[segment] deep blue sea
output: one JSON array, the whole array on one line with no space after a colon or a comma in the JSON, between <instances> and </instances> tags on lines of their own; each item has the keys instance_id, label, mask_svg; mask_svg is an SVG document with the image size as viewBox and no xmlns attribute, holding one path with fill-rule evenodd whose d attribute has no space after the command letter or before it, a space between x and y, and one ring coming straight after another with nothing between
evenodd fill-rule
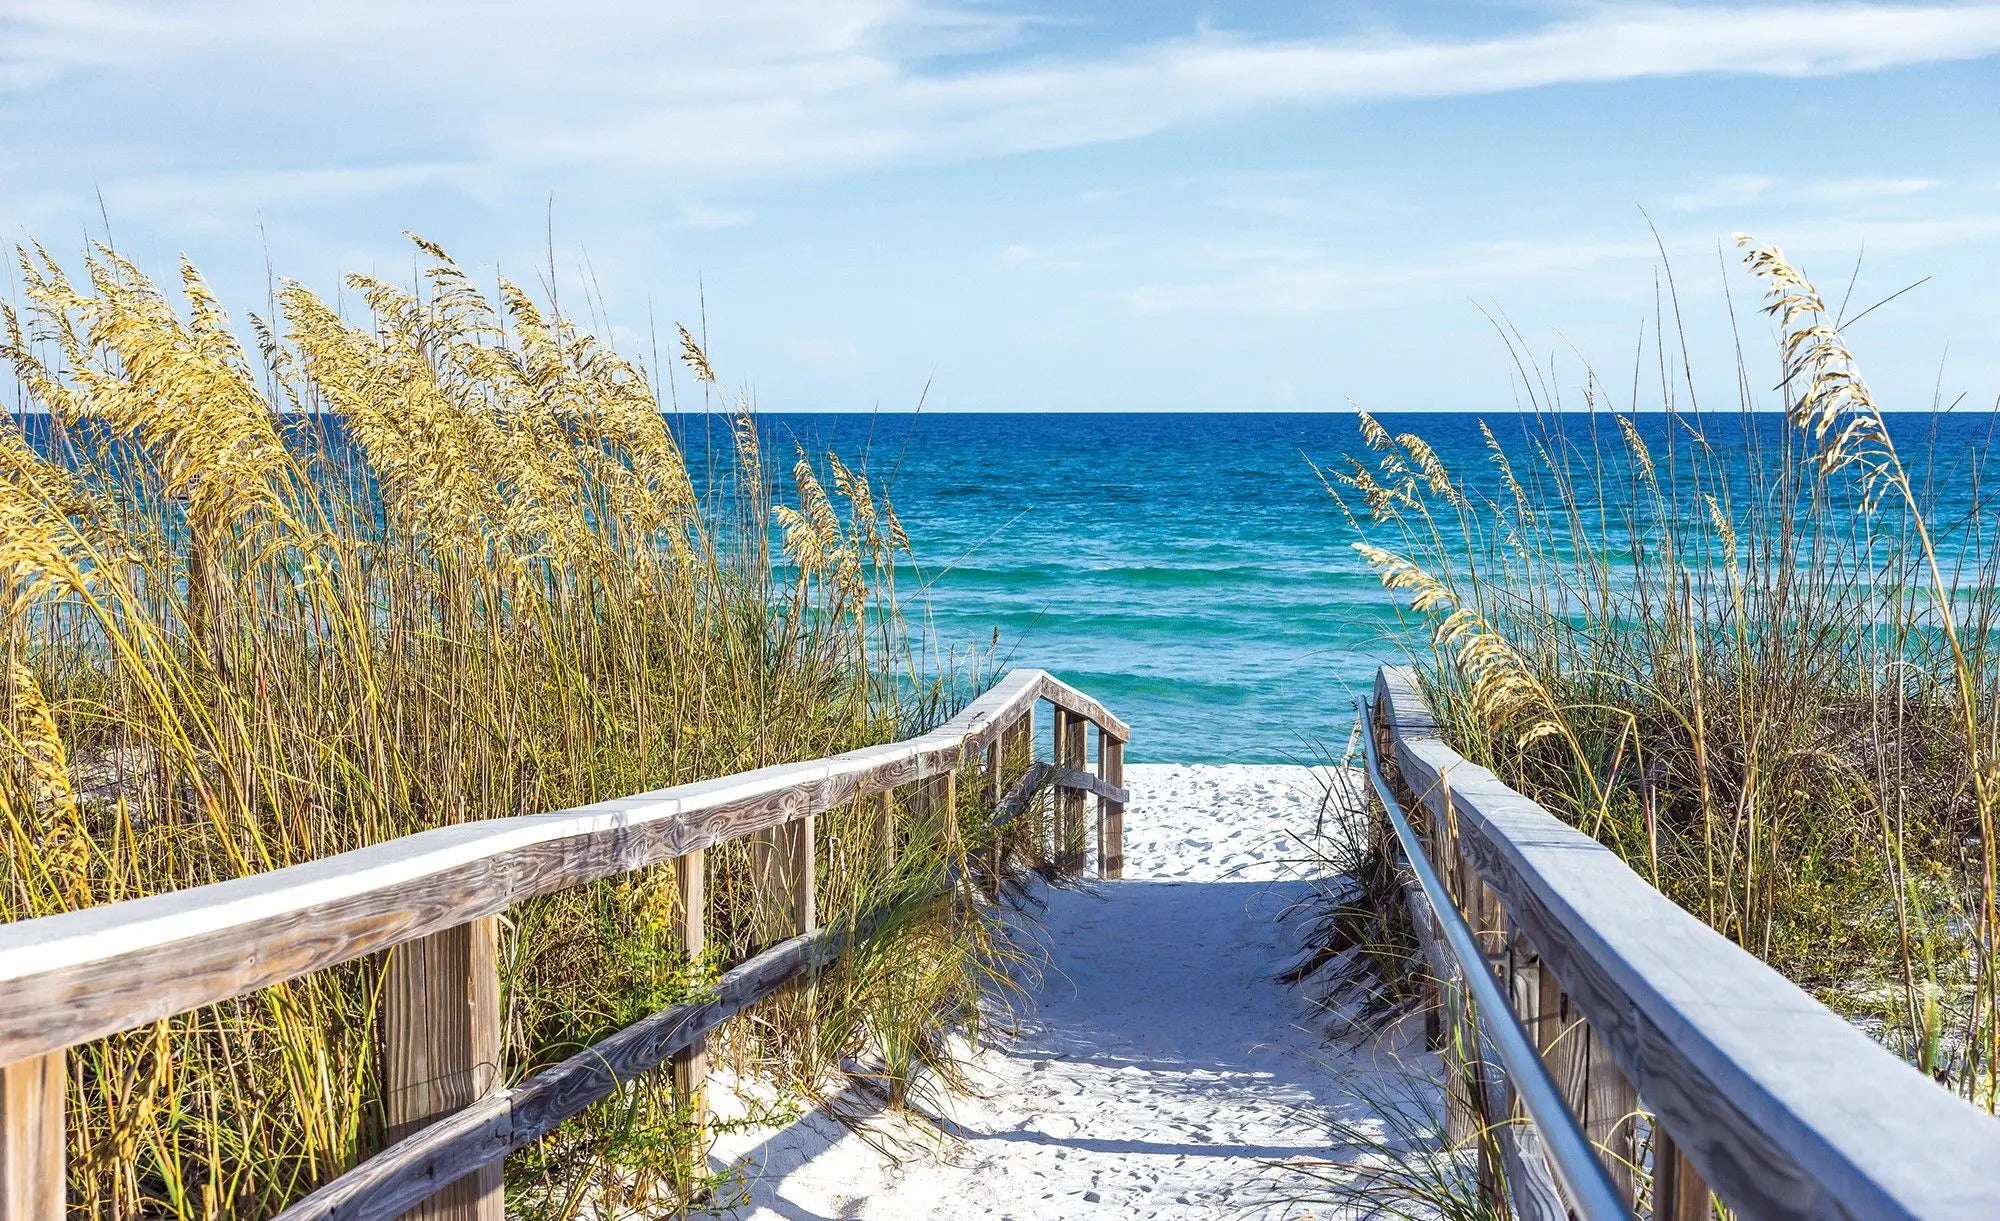
<instances>
[{"instance_id":1,"label":"deep blue sea","mask_svg":"<svg viewBox=\"0 0 2000 1221\"><path fill-rule=\"evenodd\" d=\"M1316 761L1344 748L1354 695L1367 687L1377 666L1402 654L1396 605L1350 545L1356 537L1311 466L1340 469L1344 455L1364 452L1354 414L1101 414L765 415L760 422L772 464L797 441L809 452L832 449L866 467L891 498L912 539L916 566L933 640L944 648L987 650L997 635L1000 664L1046 668L1103 699L1134 727L1128 758L1150 761ZM1481 484L1498 478L1473 415L1382 416L1390 431L1414 430L1429 442L1455 474ZM1977 447L1994 422L1982 414L1901 417L1894 429L1909 451L1926 450L1937 427L1947 456ZM1743 454L1782 435L1783 418L1729 416L1704 422L1712 444ZM1502 413L1484 417L1522 466L1548 423ZM1587 444L1595 427L1609 461L1625 453L1610 417L1564 417L1560 427L1571 440ZM1661 454L1670 433L1687 425L1657 415L1640 417L1640 429ZM690 451L702 448L704 426L683 421ZM1730 468L1739 483L1760 477L1747 457ZM727 447L727 424L706 425L715 445Z\"/></svg>"}]
</instances>

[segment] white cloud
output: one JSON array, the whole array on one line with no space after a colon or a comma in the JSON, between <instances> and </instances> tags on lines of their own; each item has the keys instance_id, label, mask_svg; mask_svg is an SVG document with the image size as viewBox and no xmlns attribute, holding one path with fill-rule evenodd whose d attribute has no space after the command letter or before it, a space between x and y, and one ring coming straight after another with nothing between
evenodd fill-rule
<instances>
[{"instance_id":1,"label":"white cloud","mask_svg":"<svg viewBox=\"0 0 2000 1221\"><path fill-rule=\"evenodd\" d=\"M1706 211L1746 205L1762 199L1778 182L1774 176L1763 174L1738 174L1716 178L1697 188L1671 197L1667 205L1674 210L1686 212Z\"/></svg>"},{"instance_id":2,"label":"white cloud","mask_svg":"<svg viewBox=\"0 0 2000 1221\"><path fill-rule=\"evenodd\" d=\"M956 57L1020 46L1037 27L1030 20L909 0L769 0L641 5L578 0L558 6L461 0L416 5L380 0L273 5L254 0L157 3L27 1L0 15L0 113L32 111L62 134L18 155L41 180L110 162L126 173L280 172L293 165L441 163L544 186L553 175L591 173L699 192L723 183L923 161L968 159L1126 139L1262 107L1457 95L1707 73L1808 76L1971 58L2000 52L2000 4L1591 5L1539 26L1472 39L1419 38L1379 32L1312 39L1255 38L1207 30L1090 54Z\"/></svg>"},{"instance_id":3,"label":"white cloud","mask_svg":"<svg viewBox=\"0 0 2000 1221\"><path fill-rule=\"evenodd\" d=\"M1667 205L1675 211L1696 212L1745 207L1780 197L1793 203L1852 204L1904 198L1931 190L1940 184L1937 179L1920 177L1865 177L1817 180L1786 184L1771 174L1743 174L1723 175L1670 198Z\"/></svg>"},{"instance_id":4,"label":"white cloud","mask_svg":"<svg viewBox=\"0 0 2000 1221\"><path fill-rule=\"evenodd\" d=\"M1208 312L1269 316L1335 313L1437 298L1442 287L1455 299L1517 289L1531 281L1563 280L1573 284L1615 262L1639 267L1658 256L1651 242L1560 238L1469 243L1422 258L1402 257L1387 262L1363 252L1329 250L1312 246L1228 247L1205 253L1210 276L1169 284L1145 285L1123 291L1122 300L1137 313ZM1632 288L1631 276L1619 276L1614 283L1620 292Z\"/></svg>"},{"instance_id":5,"label":"white cloud","mask_svg":"<svg viewBox=\"0 0 2000 1221\"><path fill-rule=\"evenodd\" d=\"M1852 256L1865 247L1868 252L1913 251L1947 248L2000 236L2000 216L1983 214L1900 219L1830 218L1789 223L1781 234L1773 234L1788 251Z\"/></svg>"},{"instance_id":6,"label":"white cloud","mask_svg":"<svg viewBox=\"0 0 2000 1221\"><path fill-rule=\"evenodd\" d=\"M1906 197L1931 190L1940 184L1935 179L1916 177L1897 178L1855 178L1823 181L1812 185L1808 192L1809 198L1828 203L1849 203Z\"/></svg>"},{"instance_id":7,"label":"white cloud","mask_svg":"<svg viewBox=\"0 0 2000 1221\"><path fill-rule=\"evenodd\" d=\"M1658 263L1662 248L1651 240L1564 236L1469 242L1416 256L1385 260L1364 247L1334 248L1302 244L1218 246L1198 253L1196 275L1176 282L1145 284L1123 290L1117 297L1138 314L1205 313L1273 317L1331 314L1450 299L1494 297L1504 300L1554 286L1560 299L1625 298L1651 291L1647 268ZM1791 219L1777 232L1753 234L1760 241L1774 240L1793 256L1817 256L1846 264L1864 250L1871 255L1944 249L2000 239L2000 215L1969 213L1960 215L1893 219L1832 217ZM1681 287L1709 275L1720 243L1726 263L1737 255L1727 237L1690 226L1660 236Z\"/></svg>"}]
</instances>

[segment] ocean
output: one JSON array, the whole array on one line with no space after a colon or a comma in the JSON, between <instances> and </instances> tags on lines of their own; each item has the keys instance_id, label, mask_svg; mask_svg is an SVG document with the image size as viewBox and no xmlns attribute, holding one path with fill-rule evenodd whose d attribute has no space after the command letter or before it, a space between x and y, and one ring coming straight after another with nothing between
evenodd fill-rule
<instances>
[{"instance_id":1,"label":"ocean","mask_svg":"<svg viewBox=\"0 0 2000 1221\"><path fill-rule=\"evenodd\" d=\"M1368 456L1354 413L1102 413L1078 414L765 414L757 417L769 471L788 471L797 447L812 455L836 452L889 497L912 540L912 559L897 578L901 598L937 668L957 668L976 655L989 678L1011 667L1045 668L1101 699L1133 727L1127 759L1148 762L1321 763L1342 753L1352 724L1354 697L1369 690L1377 666L1399 660L1421 629L1352 547L1358 536L1314 470L1344 471L1347 455ZM1388 431L1421 435L1455 477L1488 496L1506 496L1480 426L1484 419L1526 479L1537 448L1560 440L1606 465L1600 489L1613 518L1632 486L1617 425L1607 413L1532 417L1503 412L1381 415ZM1997 421L1993 412L1891 415L1897 447L1938 509L1930 518L1955 559L1986 560L1994 535L1970 508ZM1770 472L1756 458L1799 436L1779 414L1638 415L1636 426L1670 478L1666 454L1701 430L1739 498ZM730 418L691 414L673 419L698 484L728 466ZM23 427L39 445L47 436L46 417L22 417ZM1594 508L1593 487L1575 489L1586 511ZM1619 546L1615 526L1592 524Z\"/></svg>"},{"instance_id":2,"label":"ocean","mask_svg":"<svg viewBox=\"0 0 2000 1221\"><path fill-rule=\"evenodd\" d=\"M1394 599L1350 546L1356 537L1313 468L1343 469L1343 455L1364 453L1354 414L767 414L759 420L773 466L797 444L861 463L887 492L912 540L915 561L900 580L912 614L928 616L928 639L941 651L989 653L998 665L1045 668L1103 700L1133 727L1128 759L1161 762L1319 762L1344 750L1355 695L1369 689L1376 666L1402 657L1406 632ZM1456 475L1486 485L1498 478L1473 415L1430 413L1380 417L1391 432L1416 431ZM1961 455L1984 446L1990 415L1896 417L1893 430L1908 450L1928 452L1935 429L1940 454ZM1703 422L1713 445L1747 454L1751 438L1770 445L1786 427L1782 417L1729 415ZM1498 412L1484 417L1521 464L1546 423ZM1608 461L1624 460L1614 422L1601 415L1561 417L1564 435L1583 441L1597 428ZM727 444L727 424L682 422L690 451ZM1652 414L1639 417L1639 429L1657 449L1684 423ZM1740 460L1729 468L1740 483L1760 477L1753 464Z\"/></svg>"}]
</instances>

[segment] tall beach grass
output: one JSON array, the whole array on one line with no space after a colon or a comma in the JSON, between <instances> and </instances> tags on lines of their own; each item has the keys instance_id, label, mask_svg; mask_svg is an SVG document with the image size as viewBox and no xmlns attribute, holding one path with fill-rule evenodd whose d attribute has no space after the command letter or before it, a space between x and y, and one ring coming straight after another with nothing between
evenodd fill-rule
<instances>
[{"instance_id":1,"label":"tall beach grass","mask_svg":"<svg viewBox=\"0 0 2000 1221\"><path fill-rule=\"evenodd\" d=\"M19 379L18 415L0 427L0 918L14 921L269 870L441 825L552 809L889 740L945 714L955 689L914 657L893 581L907 538L881 490L833 456L767 454L747 404L738 403L723 477L697 482L666 418L654 376L504 278L488 291L436 246L419 240L419 283L350 277L348 311L292 282L240 334L191 264L172 295L113 248L94 248L75 277L38 246L20 252L21 301L0 308L0 352ZM379 961L314 974L71 1052L71 1200L89 1216L267 1216L384 1141L374 1024ZM829 923L888 906L897 912L859 966L738 1022L720 1054L809 1092L844 1074L887 1075L896 1098L925 1065L950 1073L942 1032L978 1016L977 995L1010 953L979 908L934 886L991 828L969 797L963 809L884 816L878 801L822 818L819 905ZM505 1076L515 1080L658 1008L703 994L719 967L764 942L746 850L734 844L710 853L710 953L690 959L679 942L673 880L658 869L520 904L504 925ZM670 1207L708 1172L662 1077L597 1107L509 1166L513 1211L547 1217ZM683 328L681 359L704 397L721 396L703 347Z\"/></svg>"},{"instance_id":2,"label":"tall beach grass","mask_svg":"<svg viewBox=\"0 0 2000 1221\"><path fill-rule=\"evenodd\" d=\"M1924 429L1894 425L1872 395L1842 334L1842 318L1779 251L1744 241L1746 269L1763 288L1777 356L1768 365L1735 353L1736 402L1702 405L1677 316L1665 310L1627 392L1585 370L1580 400L1567 402L1513 334L1524 418L1484 426L1490 464L1478 471L1451 470L1419 434L1394 435L1363 414L1361 452L1327 477L1355 524L1357 550L1407 602L1411 649L1446 733L1461 750L1612 848L1675 901L1859 1022L1949 1087L1991 1109L2000 1080L2000 923L1996 923L1996 697L2000 695L2000 551L1981 477L1985 452L1929 452ZM1752 412L1782 406L1784 426L1763 427Z\"/></svg>"}]
</instances>

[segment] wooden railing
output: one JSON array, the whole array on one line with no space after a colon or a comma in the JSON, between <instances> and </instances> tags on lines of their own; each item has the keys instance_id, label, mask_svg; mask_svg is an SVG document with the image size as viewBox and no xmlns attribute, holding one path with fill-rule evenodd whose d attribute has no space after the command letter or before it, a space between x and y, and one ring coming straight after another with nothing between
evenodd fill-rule
<instances>
[{"instance_id":1,"label":"wooden railing","mask_svg":"<svg viewBox=\"0 0 2000 1221\"><path fill-rule=\"evenodd\" d=\"M1491 1202L1524 1216L1562 1218L1567 1209L1507 1086L1479 1054L1476 1017L1520 1021L1630 1209L1638 1204L1641 1178L1650 1180L1650 1216L1681 1221L1710 1217L1718 1202L1739 1218L2000 1218L2000 1122L1934 1083L1768 967L1660 894L1609 851L1446 746L1409 669L1385 668L1377 676L1373 732L1394 798L1421 821L1423 844L1513 1005L1512 1015L1471 1015L1437 944L1430 909L1412 904L1435 986L1435 1042L1446 1054L1448 1134L1479 1149L1481 1180Z\"/></svg>"},{"instance_id":2,"label":"wooden railing","mask_svg":"<svg viewBox=\"0 0 2000 1221\"><path fill-rule=\"evenodd\" d=\"M420 1208L425 1218L501 1218L500 1160L639 1074L670 1062L680 1097L700 1108L704 1035L749 1005L837 957L852 926L818 928L813 847L817 814L912 785L934 809L954 810L959 776L978 775L1003 817L1055 791L1055 859L1074 869L1083 865L1085 795L1096 796L1099 867L1107 878L1122 873L1123 751L1129 728L1096 701L1039 670L1014 673L938 729L911 740L555 812L450 826L270 873L0 927L0 1221L59 1218L64 1210L65 1049L391 948L379 1007L391 1146L285 1211L285 1218L381 1218ZM511 1088L501 1080L498 916L522 900L669 861L677 871L688 952L699 953L704 938L705 849L741 838L752 841L763 896L782 912L786 939L724 973L713 997L658 1013ZM1053 704L1055 760L1035 764L1035 706ZM1099 729L1099 774L1087 770L1086 725Z\"/></svg>"}]
</instances>

